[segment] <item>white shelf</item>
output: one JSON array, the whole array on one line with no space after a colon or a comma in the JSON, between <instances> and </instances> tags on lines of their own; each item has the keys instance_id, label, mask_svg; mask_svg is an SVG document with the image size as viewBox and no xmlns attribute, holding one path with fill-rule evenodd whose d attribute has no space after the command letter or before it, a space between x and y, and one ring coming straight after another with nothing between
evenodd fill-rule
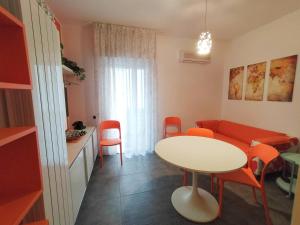
<instances>
[{"instance_id":1,"label":"white shelf","mask_svg":"<svg viewBox=\"0 0 300 225\"><path fill-rule=\"evenodd\" d=\"M71 69L64 65L62 65L63 74L66 75L72 75L72 77L74 73Z\"/></svg>"},{"instance_id":2,"label":"white shelf","mask_svg":"<svg viewBox=\"0 0 300 225\"><path fill-rule=\"evenodd\" d=\"M78 80L78 79L75 75L74 77L74 73L71 69L64 65L62 65L62 67L64 78L64 84L65 86L72 85L79 85Z\"/></svg>"}]
</instances>

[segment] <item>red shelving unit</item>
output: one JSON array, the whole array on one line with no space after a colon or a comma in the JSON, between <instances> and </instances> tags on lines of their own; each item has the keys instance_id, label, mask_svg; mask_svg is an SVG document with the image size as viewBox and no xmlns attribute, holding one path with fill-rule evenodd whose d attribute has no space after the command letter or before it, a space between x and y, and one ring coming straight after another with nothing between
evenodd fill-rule
<instances>
[{"instance_id":1,"label":"red shelving unit","mask_svg":"<svg viewBox=\"0 0 300 225\"><path fill-rule=\"evenodd\" d=\"M33 192L29 192L26 194L21 194L13 196L13 195L7 197L1 198L0 204L1 206L0 211L1 219L0 224L10 224L19 225L28 212L37 200L38 200L42 193L42 191L37 191Z\"/></svg>"},{"instance_id":2,"label":"red shelving unit","mask_svg":"<svg viewBox=\"0 0 300 225\"><path fill-rule=\"evenodd\" d=\"M31 89L31 81L29 65L28 60L28 56L24 28L23 24L19 20L4 9L5 8L0 7L0 66L1 70L0 77L0 88L19 89Z\"/></svg>"},{"instance_id":3,"label":"red shelving unit","mask_svg":"<svg viewBox=\"0 0 300 225\"><path fill-rule=\"evenodd\" d=\"M1 140L1 142L6 143L0 147L0 197L0 203L3 196L9 196L11 193L13 197L17 193L24 193L41 190L42 188L41 180L40 163L39 152L37 142L37 137L34 129L33 132L28 134L24 136L27 131L20 131L19 133L11 132L12 134L8 137ZM16 128L6 128L11 129L16 130ZM1 213L0 215L0 222L1 220Z\"/></svg>"},{"instance_id":4,"label":"red shelving unit","mask_svg":"<svg viewBox=\"0 0 300 225\"><path fill-rule=\"evenodd\" d=\"M36 131L36 128L34 127L13 127L11 128L0 128L0 147L4 146L4 145L23 137Z\"/></svg>"},{"instance_id":5,"label":"red shelving unit","mask_svg":"<svg viewBox=\"0 0 300 225\"><path fill-rule=\"evenodd\" d=\"M27 90L25 89L30 90L32 88L31 85L27 84L20 84L14 83L0 82L0 89L20 89Z\"/></svg>"},{"instance_id":6,"label":"red shelving unit","mask_svg":"<svg viewBox=\"0 0 300 225\"><path fill-rule=\"evenodd\" d=\"M38 143L36 127L16 127L0 128L0 225L20 225L37 202L41 200L42 194L42 178ZM31 89L31 79L24 28L23 23L0 6L0 89ZM47 225L47 220L34 223L36 225Z\"/></svg>"},{"instance_id":7,"label":"red shelving unit","mask_svg":"<svg viewBox=\"0 0 300 225\"><path fill-rule=\"evenodd\" d=\"M28 225L48 225L50 224L46 221L40 221L38 222L31 223L29 224L25 224Z\"/></svg>"}]
</instances>

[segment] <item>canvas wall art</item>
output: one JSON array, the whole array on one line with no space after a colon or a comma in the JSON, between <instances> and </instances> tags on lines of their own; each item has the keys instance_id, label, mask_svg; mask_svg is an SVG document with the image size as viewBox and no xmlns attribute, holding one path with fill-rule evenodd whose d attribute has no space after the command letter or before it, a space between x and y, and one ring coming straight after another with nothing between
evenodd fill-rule
<instances>
[{"instance_id":1,"label":"canvas wall art","mask_svg":"<svg viewBox=\"0 0 300 225\"><path fill-rule=\"evenodd\" d=\"M297 55L292 55L294 56L284 57L286 58L275 59L271 61L269 78L268 93L268 100L270 101L274 101L291 102L293 97L293 93L295 77L296 73L297 61Z\"/></svg>"},{"instance_id":2,"label":"canvas wall art","mask_svg":"<svg viewBox=\"0 0 300 225\"><path fill-rule=\"evenodd\" d=\"M240 100L242 99L243 87L244 69L244 65L240 67L232 68L230 69L229 84L228 99L235 100Z\"/></svg>"},{"instance_id":3,"label":"canvas wall art","mask_svg":"<svg viewBox=\"0 0 300 225\"><path fill-rule=\"evenodd\" d=\"M249 65L247 67L247 79L246 90L245 99L248 100L261 101L263 100L264 86L265 77L266 69L266 62L262 62L260 63Z\"/></svg>"}]
</instances>

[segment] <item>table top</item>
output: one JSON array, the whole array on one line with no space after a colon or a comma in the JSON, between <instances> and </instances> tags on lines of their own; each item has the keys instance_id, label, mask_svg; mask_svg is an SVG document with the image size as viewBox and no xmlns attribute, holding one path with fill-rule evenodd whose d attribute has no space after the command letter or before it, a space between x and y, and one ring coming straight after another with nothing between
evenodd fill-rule
<instances>
[{"instance_id":1,"label":"table top","mask_svg":"<svg viewBox=\"0 0 300 225\"><path fill-rule=\"evenodd\" d=\"M181 168L202 173L221 173L233 171L238 169L244 166L247 162L247 156L241 149L226 142L210 138L203 137L187 136L178 136L164 139L158 142L155 147L155 151L161 158L169 163Z\"/></svg>"},{"instance_id":2,"label":"table top","mask_svg":"<svg viewBox=\"0 0 300 225\"><path fill-rule=\"evenodd\" d=\"M283 153L282 152L281 157L284 159L290 162L295 163L295 164L300 165L300 153L295 153L289 152L287 153Z\"/></svg>"}]
</instances>

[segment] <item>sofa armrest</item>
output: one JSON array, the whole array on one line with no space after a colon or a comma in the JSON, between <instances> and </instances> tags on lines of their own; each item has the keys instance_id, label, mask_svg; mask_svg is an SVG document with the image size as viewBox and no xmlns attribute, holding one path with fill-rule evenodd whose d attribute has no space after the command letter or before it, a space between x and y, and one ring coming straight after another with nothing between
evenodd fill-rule
<instances>
[{"instance_id":1,"label":"sofa armrest","mask_svg":"<svg viewBox=\"0 0 300 225\"><path fill-rule=\"evenodd\" d=\"M271 146L275 146L285 144L296 144L298 143L298 139L296 138L292 138L288 136L285 136L281 135L279 136L275 136L263 138L260 138L253 140L251 145L255 145L259 143L271 145Z\"/></svg>"},{"instance_id":2,"label":"sofa armrest","mask_svg":"<svg viewBox=\"0 0 300 225\"><path fill-rule=\"evenodd\" d=\"M203 121L197 121L195 122L197 127L202 128L206 128L212 130L214 132L216 132L219 124L219 120L205 120Z\"/></svg>"}]
</instances>

